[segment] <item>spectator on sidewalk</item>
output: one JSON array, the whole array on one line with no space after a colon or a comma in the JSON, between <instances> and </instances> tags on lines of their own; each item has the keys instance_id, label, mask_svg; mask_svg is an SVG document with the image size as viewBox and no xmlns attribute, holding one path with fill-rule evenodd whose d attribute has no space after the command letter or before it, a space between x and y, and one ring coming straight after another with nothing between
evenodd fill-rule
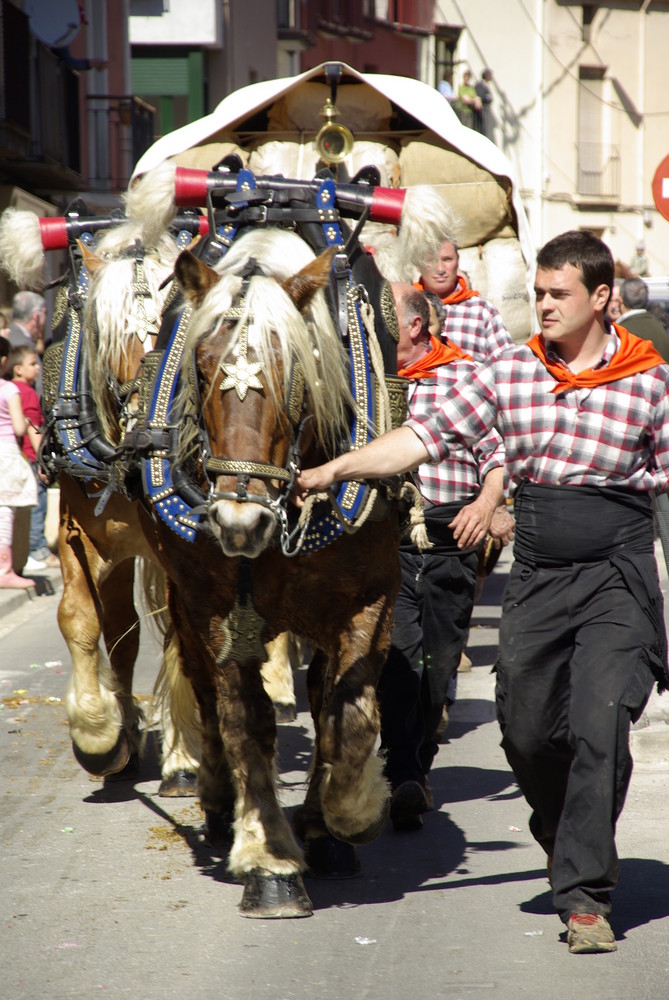
<instances>
[{"instance_id":1,"label":"spectator on sidewalk","mask_svg":"<svg viewBox=\"0 0 669 1000\"><path fill-rule=\"evenodd\" d=\"M12 308L13 318L10 324L10 334L9 339L12 347L27 345L33 349L41 360L45 347L46 303L44 297L38 293L30 291L20 291L13 297ZM41 369L35 387L40 398L42 391L42 378Z\"/></svg>"},{"instance_id":2,"label":"spectator on sidewalk","mask_svg":"<svg viewBox=\"0 0 669 1000\"><path fill-rule=\"evenodd\" d=\"M37 503L31 512L29 556L24 568L31 572L59 565L58 558L49 551L45 535L45 525L47 502L47 481L39 467L38 452L44 421L39 397L34 387L41 369L40 362L35 352L27 344L11 350L8 360L8 375L17 386L21 396L23 412L33 432L24 436L21 445L21 451L32 467L37 487Z\"/></svg>"},{"instance_id":3,"label":"spectator on sidewalk","mask_svg":"<svg viewBox=\"0 0 669 1000\"><path fill-rule=\"evenodd\" d=\"M33 506L36 499L36 487L34 477L28 463L21 454L16 440L28 431L28 424L22 410L19 389L10 381L0 376L0 589L26 589L36 585L34 580L20 576L14 572L12 548L15 511L17 507ZM10 346L9 341L0 336L0 375L5 376Z\"/></svg>"},{"instance_id":4,"label":"spectator on sidewalk","mask_svg":"<svg viewBox=\"0 0 669 1000\"><path fill-rule=\"evenodd\" d=\"M648 287L640 277L627 278L621 285L621 296L623 304L623 311L617 322L635 335L651 342L655 348L665 361L669 363L669 336L661 322L647 310L649 295Z\"/></svg>"}]
</instances>

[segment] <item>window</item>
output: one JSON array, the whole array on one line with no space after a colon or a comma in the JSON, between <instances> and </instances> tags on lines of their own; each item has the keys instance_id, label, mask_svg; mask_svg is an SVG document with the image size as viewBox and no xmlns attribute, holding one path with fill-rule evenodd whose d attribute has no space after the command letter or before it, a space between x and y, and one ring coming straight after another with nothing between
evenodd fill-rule
<instances>
[{"instance_id":1,"label":"window","mask_svg":"<svg viewBox=\"0 0 669 1000\"><path fill-rule=\"evenodd\" d=\"M578 195L618 199L620 192L620 149L610 142L605 94L607 85L605 68L600 66L580 66L579 71L578 116Z\"/></svg>"}]
</instances>

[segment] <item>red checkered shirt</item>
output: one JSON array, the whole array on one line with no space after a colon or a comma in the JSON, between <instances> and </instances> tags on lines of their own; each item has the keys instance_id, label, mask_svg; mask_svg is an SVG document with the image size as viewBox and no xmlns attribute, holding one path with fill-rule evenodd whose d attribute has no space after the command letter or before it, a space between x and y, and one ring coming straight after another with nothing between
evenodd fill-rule
<instances>
[{"instance_id":1,"label":"red checkered shirt","mask_svg":"<svg viewBox=\"0 0 669 1000\"><path fill-rule=\"evenodd\" d=\"M669 366L663 365L604 385L554 394L555 381L537 357L524 345L505 352L479 367L458 384L432 415L406 421L428 449L432 461L441 463L463 446L471 446L495 425L502 436L506 454L506 472L512 494L523 479L540 484L565 485L593 485L631 489L641 492L666 490L669 484ZM608 363L620 344L613 331L597 368ZM560 363L558 356L550 352L550 359Z\"/></svg>"},{"instance_id":2,"label":"red checkered shirt","mask_svg":"<svg viewBox=\"0 0 669 1000\"><path fill-rule=\"evenodd\" d=\"M479 297L474 297L458 303L444 305L448 314L442 326L442 335L471 356L474 361L483 362L515 344L505 326L498 310L484 299Z\"/></svg>"},{"instance_id":3,"label":"red checkered shirt","mask_svg":"<svg viewBox=\"0 0 669 1000\"><path fill-rule=\"evenodd\" d=\"M436 504L471 499L476 496L487 473L493 469L504 465L504 446L496 430L490 429L471 447L456 443L446 459L435 464L425 463L418 468L418 485L422 495L429 501ZM429 419L437 410L452 388L478 367L468 360L458 359L432 370L434 376L410 382L408 396L408 407L412 420L421 421Z\"/></svg>"}]
</instances>

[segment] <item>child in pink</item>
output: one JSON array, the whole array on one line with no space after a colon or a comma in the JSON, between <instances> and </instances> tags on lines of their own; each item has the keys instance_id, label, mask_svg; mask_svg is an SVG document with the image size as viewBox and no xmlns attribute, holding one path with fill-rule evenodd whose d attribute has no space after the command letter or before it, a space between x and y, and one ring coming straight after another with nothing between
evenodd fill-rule
<instances>
[{"instance_id":1,"label":"child in pink","mask_svg":"<svg viewBox=\"0 0 669 1000\"><path fill-rule=\"evenodd\" d=\"M36 502L36 482L30 465L21 453L16 440L27 433L29 426L23 412L19 390L12 382L0 378L0 588L16 588L25 589L34 585L34 581L14 574L12 563L12 542L15 507L34 506ZM2 338L6 347L0 342L0 375L5 368L9 344Z\"/></svg>"},{"instance_id":2,"label":"child in pink","mask_svg":"<svg viewBox=\"0 0 669 1000\"><path fill-rule=\"evenodd\" d=\"M37 459L41 432L44 422L40 399L35 387L41 368L39 357L34 348L27 344L12 347L9 355L7 377L10 377L19 390L24 414L31 427L21 443L21 451L30 463L36 479L37 489L37 503L31 513L29 555L25 568L29 571L41 570L48 566L59 566L59 561L49 550L45 536L45 525L47 505L47 486Z\"/></svg>"}]
</instances>

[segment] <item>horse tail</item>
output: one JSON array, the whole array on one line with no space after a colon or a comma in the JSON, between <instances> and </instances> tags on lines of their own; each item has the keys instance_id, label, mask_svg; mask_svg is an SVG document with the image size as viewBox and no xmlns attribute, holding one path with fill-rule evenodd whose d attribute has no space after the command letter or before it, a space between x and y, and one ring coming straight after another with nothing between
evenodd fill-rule
<instances>
[{"instance_id":1,"label":"horse tail","mask_svg":"<svg viewBox=\"0 0 669 1000\"><path fill-rule=\"evenodd\" d=\"M139 572L141 593L147 616L155 627L163 643L163 654L160 669L154 686L151 717L160 719L163 745L163 779L178 771L197 771L201 754L201 726L199 712L192 688L181 668L181 649L168 612L166 575L159 565L148 560L140 560Z\"/></svg>"},{"instance_id":2,"label":"horse tail","mask_svg":"<svg viewBox=\"0 0 669 1000\"><path fill-rule=\"evenodd\" d=\"M2 268L13 283L22 289L37 291L41 291L46 283L44 278L46 254L43 248L39 220L34 212L12 208L8 208L2 214L0 221L0 260Z\"/></svg>"},{"instance_id":3,"label":"horse tail","mask_svg":"<svg viewBox=\"0 0 669 1000\"><path fill-rule=\"evenodd\" d=\"M161 666L154 690L154 700L159 708L163 741L163 780L178 771L197 772L202 755L201 722L199 711L192 686L183 672L181 648L178 637L171 623L166 634Z\"/></svg>"},{"instance_id":4,"label":"horse tail","mask_svg":"<svg viewBox=\"0 0 669 1000\"><path fill-rule=\"evenodd\" d=\"M168 228L177 211L174 195L176 168L173 163L166 161L142 176L129 188L124 197L126 215L131 219L140 221L142 225L142 243L149 247L159 245L160 238Z\"/></svg>"},{"instance_id":5,"label":"horse tail","mask_svg":"<svg viewBox=\"0 0 669 1000\"><path fill-rule=\"evenodd\" d=\"M164 640L170 625L170 621L167 604L167 579L164 570L155 562L145 559L139 559L139 570L141 597L148 617L157 630L160 638Z\"/></svg>"},{"instance_id":6,"label":"horse tail","mask_svg":"<svg viewBox=\"0 0 669 1000\"><path fill-rule=\"evenodd\" d=\"M397 249L397 258L400 267L408 276L404 280L413 281L415 272L420 272L426 261L437 258L441 244L447 239L458 245L462 222L437 187L426 185L417 185L407 189L405 200L402 210Z\"/></svg>"}]
</instances>

